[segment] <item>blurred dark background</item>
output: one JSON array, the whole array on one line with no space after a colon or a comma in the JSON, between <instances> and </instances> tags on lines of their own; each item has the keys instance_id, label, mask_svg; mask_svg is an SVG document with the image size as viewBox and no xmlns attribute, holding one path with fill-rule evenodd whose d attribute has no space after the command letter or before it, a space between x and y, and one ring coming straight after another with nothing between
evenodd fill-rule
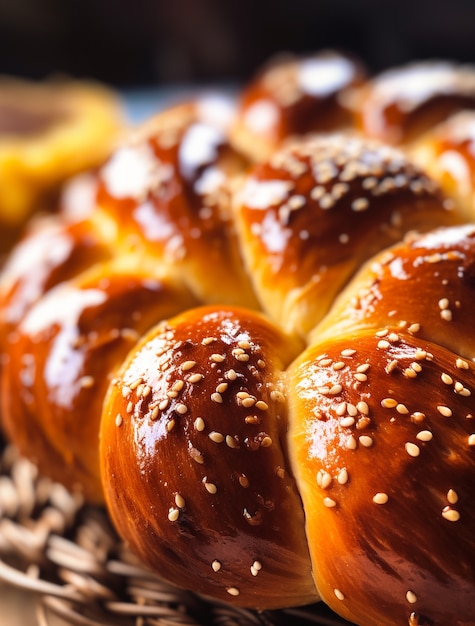
<instances>
[{"instance_id":1,"label":"blurred dark background","mask_svg":"<svg viewBox=\"0 0 475 626\"><path fill-rule=\"evenodd\" d=\"M327 47L343 48L359 55L373 72L414 59L441 57L467 62L475 62L475 0L272 0L0 0L0 72L32 78L43 78L53 73L64 73L74 77L96 78L117 87L152 86L174 83L206 83L232 80L241 81L249 77L257 67L278 51L306 52Z\"/></svg>"}]
</instances>

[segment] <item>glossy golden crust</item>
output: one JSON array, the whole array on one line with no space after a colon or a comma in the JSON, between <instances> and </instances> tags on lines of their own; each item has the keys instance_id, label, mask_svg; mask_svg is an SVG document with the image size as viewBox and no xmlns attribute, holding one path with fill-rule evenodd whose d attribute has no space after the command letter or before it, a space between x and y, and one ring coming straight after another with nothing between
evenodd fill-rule
<instances>
[{"instance_id":1,"label":"glossy golden crust","mask_svg":"<svg viewBox=\"0 0 475 626\"><path fill-rule=\"evenodd\" d=\"M90 221L67 222L55 217L38 221L15 247L7 260L0 278L0 336L4 336L18 324L28 309L48 291L56 285L74 277L95 264L110 259L112 255L110 248Z\"/></svg>"},{"instance_id":2,"label":"glossy golden crust","mask_svg":"<svg viewBox=\"0 0 475 626\"><path fill-rule=\"evenodd\" d=\"M390 328L396 331L403 330L420 339L427 339L447 348L471 360L475 359L475 338L470 330L473 324L475 305L475 226L470 224L431 231L425 235L408 237L406 241L376 255L364 266L340 295L326 318L313 332L309 343L316 343L323 339L361 331L370 328L377 329Z\"/></svg>"},{"instance_id":3,"label":"glossy golden crust","mask_svg":"<svg viewBox=\"0 0 475 626\"><path fill-rule=\"evenodd\" d=\"M331 132L351 126L353 114L350 105L350 97L351 91L362 84L366 77L366 72L361 62L350 56L336 51L328 50L317 54L298 57L290 56L277 58L260 72L246 87L241 94L236 117L231 127L230 134L233 143L253 160L258 161L267 159L287 138L302 135L309 132Z\"/></svg>"},{"instance_id":4,"label":"glossy golden crust","mask_svg":"<svg viewBox=\"0 0 475 626\"><path fill-rule=\"evenodd\" d=\"M241 174L246 166L244 158L232 149L219 122L219 111L214 113L215 102L198 101L180 106L160 114L137 132L128 144L119 149L100 172L99 205L119 226L117 234L118 245L134 252L137 256L144 255L154 259L171 275L183 276L192 291L204 302L240 303L255 308L256 302L248 280L243 272L230 213L230 178Z\"/></svg>"},{"instance_id":5,"label":"glossy golden crust","mask_svg":"<svg viewBox=\"0 0 475 626\"><path fill-rule=\"evenodd\" d=\"M448 207L434 182L408 161L402 153L381 144L345 135L333 135L308 137L276 153L269 162L256 166L244 181L236 201L236 215L245 263L262 307L287 330L304 336L321 320L342 287L363 262L378 250L398 241L410 230L426 230L439 224L452 224L458 216Z\"/></svg>"},{"instance_id":6,"label":"glossy golden crust","mask_svg":"<svg viewBox=\"0 0 475 626\"><path fill-rule=\"evenodd\" d=\"M102 470L109 510L123 537L145 561L176 584L240 605L273 608L316 600L316 593L310 571L301 502L285 458L287 412L281 371L302 346L287 339L264 318L243 309L207 308L188 312L154 329L131 355L107 396L101 430Z\"/></svg>"},{"instance_id":7,"label":"glossy golden crust","mask_svg":"<svg viewBox=\"0 0 475 626\"><path fill-rule=\"evenodd\" d=\"M445 193L455 201L459 210L467 221L475 221L475 111L463 111L454 115L424 135L420 140L415 142L411 149L411 158L427 171L429 175L439 182Z\"/></svg>"},{"instance_id":8,"label":"glossy golden crust","mask_svg":"<svg viewBox=\"0 0 475 626\"><path fill-rule=\"evenodd\" d=\"M442 347L401 333L382 338L376 333L360 333L356 336L348 335L313 346L302 354L289 371L291 384L289 449L306 514L307 533L317 587L324 601L346 619L365 626L420 624L464 626L473 623L475 616L474 506L475 473L473 396L475 380L475 366Z\"/></svg>"},{"instance_id":9,"label":"glossy golden crust","mask_svg":"<svg viewBox=\"0 0 475 626\"><path fill-rule=\"evenodd\" d=\"M104 395L115 370L140 336L157 321L194 304L193 298L177 285L162 280L145 269L139 270L135 265L123 261L99 264L74 280L59 284L32 306L15 329L8 334L6 349L8 357L4 367L1 396L5 430L24 455L34 460L44 474L72 488L81 490L90 502L103 502L99 465L99 426Z\"/></svg>"},{"instance_id":10,"label":"glossy golden crust","mask_svg":"<svg viewBox=\"0 0 475 626\"><path fill-rule=\"evenodd\" d=\"M376 138L390 144L410 143L457 111L475 108L475 66L465 66L442 61L412 63L401 67L388 70L372 79L361 91L359 98L359 105L356 109L356 123L365 135Z\"/></svg>"}]
</instances>

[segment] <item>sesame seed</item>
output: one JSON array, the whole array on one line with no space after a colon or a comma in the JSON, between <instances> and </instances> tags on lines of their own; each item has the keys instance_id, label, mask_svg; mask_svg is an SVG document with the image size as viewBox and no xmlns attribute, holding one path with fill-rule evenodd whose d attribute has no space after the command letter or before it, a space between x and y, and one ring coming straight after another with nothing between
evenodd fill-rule
<instances>
[{"instance_id":1,"label":"sesame seed","mask_svg":"<svg viewBox=\"0 0 475 626\"><path fill-rule=\"evenodd\" d=\"M353 211L357 211L357 212L366 210L369 206L369 201L365 198L357 198L352 202L351 207Z\"/></svg>"},{"instance_id":2,"label":"sesame seed","mask_svg":"<svg viewBox=\"0 0 475 626\"><path fill-rule=\"evenodd\" d=\"M130 401L129 401L126 408L126 412L128 413L132 413L133 409L133 403Z\"/></svg>"},{"instance_id":3,"label":"sesame seed","mask_svg":"<svg viewBox=\"0 0 475 626\"><path fill-rule=\"evenodd\" d=\"M368 448L372 446L373 444L373 440L370 436L366 435L363 435L359 437L359 441L362 446Z\"/></svg>"},{"instance_id":4,"label":"sesame seed","mask_svg":"<svg viewBox=\"0 0 475 626\"><path fill-rule=\"evenodd\" d=\"M224 382L223 382L219 384L218 385L216 388L216 392L221 394L225 392L228 388L228 383Z\"/></svg>"},{"instance_id":5,"label":"sesame seed","mask_svg":"<svg viewBox=\"0 0 475 626\"><path fill-rule=\"evenodd\" d=\"M208 493L209 493L212 495L216 494L217 493L217 489L216 484L203 481L204 486Z\"/></svg>"},{"instance_id":6,"label":"sesame seed","mask_svg":"<svg viewBox=\"0 0 475 626\"><path fill-rule=\"evenodd\" d=\"M338 600L343 601L345 598L344 594L338 589L336 587L334 590L334 594Z\"/></svg>"},{"instance_id":7,"label":"sesame seed","mask_svg":"<svg viewBox=\"0 0 475 626\"><path fill-rule=\"evenodd\" d=\"M368 415L369 413L369 408L368 404L364 401L359 401L356 406L357 409L360 413L364 415Z\"/></svg>"},{"instance_id":8,"label":"sesame seed","mask_svg":"<svg viewBox=\"0 0 475 626\"><path fill-rule=\"evenodd\" d=\"M151 410L150 418L151 416L152 421L154 421L158 419L159 413L159 408L160 407L156 406Z\"/></svg>"},{"instance_id":9,"label":"sesame seed","mask_svg":"<svg viewBox=\"0 0 475 626\"><path fill-rule=\"evenodd\" d=\"M349 417L343 418L340 422L341 426L345 428L347 428L353 426L355 423L355 418L350 416Z\"/></svg>"},{"instance_id":10,"label":"sesame seed","mask_svg":"<svg viewBox=\"0 0 475 626\"><path fill-rule=\"evenodd\" d=\"M271 437L267 435L262 438L260 446L266 448L271 446L273 442Z\"/></svg>"},{"instance_id":11,"label":"sesame seed","mask_svg":"<svg viewBox=\"0 0 475 626\"><path fill-rule=\"evenodd\" d=\"M235 449L239 448L239 445L237 441L230 435L226 435L225 439L227 446L233 449Z\"/></svg>"},{"instance_id":12,"label":"sesame seed","mask_svg":"<svg viewBox=\"0 0 475 626\"><path fill-rule=\"evenodd\" d=\"M182 495L177 493L175 496L175 503L178 508L183 509L185 506L185 500Z\"/></svg>"},{"instance_id":13,"label":"sesame seed","mask_svg":"<svg viewBox=\"0 0 475 626\"><path fill-rule=\"evenodd\" d=\"M317 476L317 481L320 487L324 489L326 489L331 485L332 481L332 475L327 472L323 470L320 470Z\"/></svg>"},{"instance_id":14,"label":"sesame seed","mask_svg":"<svg viewBox=\"0 0 475 626\"><path fill-rule=\"evenodd\" d=\"M396 359L394 359L388 363L385 368L385 372L388 374L392 373L396 368L398 364L398 363Z\"/></svg>"},{"instance_id":15,"label":"sesame seed","mask_svg":"<svg viewBox=\"0 0 475 626\"><path fill-rule=\"evenodd\" d=\"M216 392L211 394L211 400L216 403L223 403L223 399L220 393Z\"/></svg>"},{"instance_id":16,"label":"sesame seed","mask_svg":"<svg viewBox=\"0 0 475 626\"><path fill-rule=\"evenodd\" d=\"M227 380L229 380L233 381L237 379L237 374L235 370L233 369L229 369L231 370L227 370L224 375Z\"/></svg>"},{"instance_id":17,"label":"sesame seed","mask_svg":"<svg viewBox=\"0 0 475 626\"><path fill-rule=\"evenodd\" d=\"M357 373L354 374L354 377L357 381L362 382L366 382L368 378L366 374L357 372Z\"/></svg>"},{"instance_id":18,"label":"sesame seed","mask_svg":"<svg viewBox=\"0 0 475 626\"><path fill-rule=\"evenodd\" d=\"M420 454L420 448L415 444L410 442L406 442L405 447L407 453L412 457L418 457Z\"/></svg>"},{"instance_id":19,"label":"sesame seed","mask_svg":"<svg viewBox=\"0 0 475 626\"><path fill-rule=\"evenodd\" d=\"M471 446L475 446L475 434L470 434L468 438L468 445Z\"/></svg>"},{"instance_id":20,"label":"sesame seed","mask_svg":"<svg viewBox=\"0 0 475 626\"><path fill-rule=\"evenodd\" d=\"M390 342L384 339L378 342L377 347L381 349L386 349L390 347Z\"/></svg>"},{"instance_id":21,"label":"sesame seed","mask_svg":"<svg viewBox=\"0 0 475 626\"><path fill-rule=\"evenodd\" d=\"M335 384L330 388L329 393L331 395L337 395L341 393L342 389L342 385L340 384Z\"/></svg>"},{"instance_id":22,"label":"sesame seed","mask_svg":"<svg viewBox=\"0 0 475 626\"><path fill-rule=\"evenodd\" d=\"M136 379L131 383L127 385L131 390L135 390L143 381L143 377L140 377Z\"/></svg>"},{"instance_id":23,"label":"sesame seed","mask_svg":"<svg viewBox=\"0 0 475 626\"><path fill-rule=\"evenodd\" d=\"M332 508L336 506L336 501L331 498L327 497L325 497L323 501L324 506L328 508Z\"/></svg>"},{"instance_id":24,"label":"sesame seed","mask_svg":"<svg viewBox=\"0 0 475 626\"><path fill-rule=\"evenodd\" d=\"M260 410L265 411L269 408L267 403L261 400L260 400L256 402L255 407Z\"/></svg>"},{"instance_id":25,"label":"sesame seed","mask_svg":"<svg viewBox=\"0 0 475 626\"><path fill-rule=\"evenodd\" d=\"M218 572L221 569L222 565L220 561L218 560L214 560L211 565L212 568L214 572Z\"/></svg>"},{"instance_id":26,"label":"sesame seed","mask_svg":"<svg viewBox=\"0 0 475 626\"><path fill-rule=\"evenodd\" d=\"M373 497L373 502L380 505L385 504L388 502L389 498L387 494L383 492L377 492Z\"/></svg>"},{"instance_id":27,"label":"sesame seed","mask_svg":"<svg viewBox=\"0 0 475 626\"><path fill-rule=\"evenodd\" d=\"M357 410L356 406L351 403L347 403L347 412L349 416L354 417L358 414L358 410Z\"/></svg>"},{"instance_id":28,"label":"sesame seed","mask_svg":"<svg viewBox=\"0 0 475 626\"><path fill-rule=\"evenodd\" d=\"M425 418L426 417L424 413L420 412L413 412L415 413L411 414L411 420L416 423L421 423Z\"/></svg>"},{"instance_id":29,"label":"sesame seed","mask_svg":"<svg viewBox=\"0 0 475 626\"><path fill-rule=\"evenodd\" d=\"M451 504L456 504L458 501L458 496L457 492L452 489L448 489L450 490L447 493L447 501Z\"/></svg>"},{"instance_id":30,"label":"sesame seed","mask_svg":"<svg viewBox=\"0 0 475 626\"><path fill-rule=\"evenodd\" d=\"M452 377L445 373L442 373L441 378L441 379L444 384L450 385L454 382L453 381Z\"/></svg>"},{"instance_id":31,"label":"sesame seed","mask_svg":"<svg viewBox=\"0 0 475 626\"><path fill-rule=\"evenodd\" d=\"M181 364L181 367L182 371L187 371L191 369L196 365L196 361L190 360L189 361L185 361L185 362Z\"/></svg>"},{"instance_id":32,"label":"sesame seed","mask_svg":"<svg viewBox=\"0 0 475 626\"><path fill-rule=\"evenodd\" d=\"M175 408L176 412L182 415L186 414L188 411L188 410L187 406L182 403L178 403Z\"/></svg>"},{"instance_id":33,"label":"sesame seed","mask_svg":"<svg viewBox=\"0 0 475 626\"><path fill-rule=\"evenodd\" d=\"M284 403L285 401L285 397L283 393L277 390L272 390L270 394L271 399L276 402L280 403Z\"/></svg>"},{"instance_id":34,"label":"sesame seed","mask_svg":"<svg viewBox=\"0 0 475 626\"><path fill-rule=\"evenodd\" d=\"M210 357L210 359L212 362L219 363L223 362L225 360L225 356L221 354L215 353L213 353Z\"/></svg>"},{"instance_id":35,"label":"sesame seed","mask_svg":"<svg viewBox=\"0 0 475 626\"><path fill-rule=\"evenodd\" d=\"M449 306L449 301L447 298L443 298L439 300L438 305L441 310L447 309Z\"/></svg>"},{"instance_id":36,"label":"sesame seed","mask_svg":"<svg viewBox=\"0 0 475 626\"><path fill-rule=\"evenodd\" d=\"M346 443L346 448L352 450L356 449L357 445L357 443L356 438L352 435L351 435L347 438Z\"/></svg>"},{"instance_id":37,"label":"sesame seed","mask_svg":"<svg viewBox=\"0 0 475 626\"><path fill-rule=\"evenodd\" d=\"M356 350L352 349L345 349L341 351L341 355L344 356L353 356L356 352Z\"/></svg>"},{"instance_id":38,"label":"sesame seed","mask_svg":"<svg viewBox=\"0 0 475 626\"><path fill-rule=\"evenodd\" d=\"M80 379L80 384L81 388L90 388L95 385L94 384L94 378L91 376L82 376Z\"/></svg>"},{"instance_id":39,"label":"sesame seed","mask_svg":"<svg viewBox=\"0 0 475 626\"><path fill-rule=\"evenodd\" d=\"M257 364L260 369L264 369L266 367L266 363L265 362L263 359L259 359L257 362Z\"/></svg>"},{"instance_id":40,"label":"sesame seed","mask_svg":"<svg viewBox=\"0 0 475 626\"><path fill-rule=\"evenodd\" d=\"M231 595L232 596L239 596L240 592L238 588L234 587L227 587L226 589L227 593Z\"/></svg>"},{"instance_id":41,"label":"sesame seed","mask_svg":"<svg viewBox=\"0 0 475 626\"><path fill-rule=\"evenodd\" d=\"M357 367L356 371L359 373L366 373L370 367L370 364L366 363L367 364L362 364Z\"/></svg>"},{"instance_id":42,"label":"sesame seed","mask_svg":"<svg viewBox=\"0 0 475 626\"><path fill-rule=\"evenodd\" d=\"M410 334L415 334L420 331L420 324L416 323L412 323L407 329Z\"/></svg>"},{"instance_id":43,"label":"sesame seed","mask_svg":"<svg viewBox=\"0 0 475 626\"><path fill-rule=\"evenodd\" d=\"M205 377L201 374L197 373L190 375L187 380L191 383L194 384L202 380Z\"/></svg>"},{"instance_id":44,"label":"sesame seed","mask_svg":"<svg viewBox=\"0 0 475 626\"><path fill-rule=\"evenodd\" d=\"M413 591L409 590L408 590L406 594L406 599L409 603L413 604L417 602L417 597L415 593Z\"/></svg>"},{"instance_id":45,"label":"sesame seed","mask_svg":"<svg viewBox=\"0 0 475 626\"><path fill-rule=\"evenodd\" d=\"M246 350L251 348L251 345L249 341L245 340L242 340L238 342L238 346L241 348Z\"/></svg>"},{"instance_id":46,"label":"sesame seed","mask_svg":"<svg viewBox=\"0 0 475 626\"><path fill-rule=\"evenodd\" d=\"M451 417L452 415L452 411L449 407L442 405L438 405L437 408L438 412L445 417Z\"/></svg>"},{"instance_id":47,"label":"sesame seed","mask_svg":"<svg viewBox=\"0 0 475 626\"><path fill-rule=\"evenodd\" d=\"M447 520L451 522L455 522L459 520L460 518L460 514L457 510L450 508L452 507L446 506L442 511L442 517Z\"/></svg>"},{"instance_id":48,"label":"sesame seed","mask_svg":"<svg viewBox=\"0 0 475 626\"><path fill-rule=\"evenodd\" d=\"M443 320L448 321L452 321L453 317L452 311L449 309L445 309L440 312L440 316Z\"/></svg>"},{"instance_id":49,"label":"sesame seed","mask_svg":"<svg viewBox=\"0 0 475 626\"><path fill-rule=\"evenodd\" d=\"M460 358L457 358L456 361L456 367L459 369L469 369L469 365L468 365L467 361L464 360Z\"/></svg>"},{"instance_id":50,"label":"sesame seed","mask_svg":"<svg viewBox=\"0 0 475 626\"><path fill-rule=\"evenodd\" d=\"M223 434L216 431L211 431L208 436L212 441L216 443L220 443L224 441L224 436Z\"/></svg>"},{"instance_id":51,"label":"sesame seed","mask_svg":"<svg viewBox=\"0 0 475 626\"><path fill-rule=\"evenodd\" d=\"M335 200L331 194L326 193L320 198L319 203L320 207L325 210L330 209L335 205Z\"/></svg>"},{"instance_id":52,"label":"sesame seed","mask_svg":"<svg viewBox=\"0 0 475 626\"><path fill-rule=\"evenodd\" d=\"M248 478L243 474L241 474L238 479L240 486L244 488L248 488L250 484Z\"/></svg>"},{"instance_id":53,"label":"sesame seed","mask_svg":"<svg viewBox=\"0 0 475 626\"><path fill-rule=\"evenodd\" d=\"M167 432L171 432L174 429L175 425L175 421L176 420L172 419L167 422L166 427Z\"/></svg>"},{"instance_id":54,"label":"sesame seed","mask_svg":"<svg viewBox=\"0 0 475 626\"><path fill-rule=\"evenodd\" d=\"M249 408L255 405L256 404L256 400L255 398L251 396L247 396L241 400L241 404L246 408Z\"/></svg>"},{"instance_id":55,"label":"sesame seed","mask_svg":"<svg viewBox=\"0 0 475 626\"><path fill-rule=\"evenodd\" d=\"M168 398L161 401L158 406L159 410L164 411L169 405L169 400Z\"/></svg>"},{"instance_id":56,"label":"sesame seed","mask_svg":"<svg viewBox=\"0 0 475 626\"><path fill-rule=\"evenodd\" d=\"M174 391L179 392L183 389L185 384L183 380L176 380L173 385L173 387L172 387Z\"/></svg>"},{"instance_id":57,"label":"sesame seed","mask_svg":"<svg viewBox=\"0 0 475 626\"><path fill-rule=\"evenodd\" d=\"M409 411L405 405L400 403L401 404L397 404L396 409L396 411L400 414L408 414L409 412Z\"/></svg>"},{"instance_id":58,"label":"sesame seed","mask_svg":"<svg viewBox=\"0 0 475 626\"><path fill-rule=\"evenodd\" d=\"M203 419L204 418L199 417L195 419L194 423L194 427L197 431L202 432L205 428L205 423Z\"/></svg>"},{"instance_id":59,"label":"sesame seed","mask_svg":"<svg viewBox=\"0 0 475 626\"><path fill-rule=\"evenodd\" d=\"M116 415L115 422L115 423L117 427L120 427L122 425L123 421L122 415L120 413Z\"/></svg>"},{"instance_id":60,"label":"sesame seed","mask_svg":"<svg viewBox=\"0 0 475 626\"><path fill-rule=\"evenodd\" d=\"M189 453L192 459L196 462L200 464L204 464L204 457L202 453L198 450L195 448L190 448Z\"/></svg>"},{"instance_id":61,"label":"sesame seed","mask_svg":"<svg viewBox=\"0 0 475 626\"><path fill-rule=\"evenodd\" d=\"M179 509L175 508L171 508L169 511L168 516L169 521L174 522L178 520L180 512Z\"/></svg>"},{"instance_id":62,"label":"sesame seed","mask_svg":"<svg viewBox=\"0 0 475 626\"><path fill-rule=\"evenodd\" d=\"M433 433L427 430L424 430L419 432L416 436L417 439L421 441L427 442L433 439Z\"/></svg>"},{"instance_id":63,"label":"sesame seed","mask_svg":"<svg viewBox=\"0 0 475 626\"><path fill-rule=\"evenodd\" d=\"M386 398L381 401L381 406L384 408L392 408L397 407L398 403L395 399L391 398Z\"/></svg>"},{"instance_id":64,"label":"sesame seed","mask_svg":"<svg viewBox=\"0 0 475 626\"><path fill-rule=\"evenodd\" d=\"M201 341L202 345L206 345L205 346L210 344L216 340L214 337L206 337Z\"/></svg>"},{"instance_id":65,"label":"sesame seed","mask_svg":"<svg viewBox=\"0 0 475 626\"><path fill-rule=\"evenodd\" d=\"M338 472L337 478L337 482L341 485L343 485L347 483L349 477L348 472L345 467Z\"/></svg>"}]
</instances>

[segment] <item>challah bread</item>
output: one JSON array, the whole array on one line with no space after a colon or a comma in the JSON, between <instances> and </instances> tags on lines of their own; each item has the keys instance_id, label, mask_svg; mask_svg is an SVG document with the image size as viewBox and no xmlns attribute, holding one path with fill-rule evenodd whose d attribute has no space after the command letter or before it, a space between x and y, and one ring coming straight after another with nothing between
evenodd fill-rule
<instances>
[{"instance_id":1,"label":"challah bread","mask_svg":"<svg viewBox=\"0 0 475 626\"><path fill-rule=\"evenodd\" d=\"M465 110L455 114L423 135L411 148L411 158L427 171L431 177L438 181L447 195L455 200L458 207L467 221L473 221L475 217L475 111L469 111Z\"/></svg>"},{"instance_id":2,"label":"challah bread","mask_svg":"<svg viewBox=\"0 0 475 626\"><path fill-rule=\"evenodd\" d=\"M99 503L103 496L117 531L151 567L176 584L237 605L262 609L306 603L321 597L339 613L360 625L463 626L475 623L475 586L473 528L475 509L469 502L475 479L472 340L470 336L474 251L472 226L460 225L464 213L406 153L355 133L315 134L281 142L268 159L254 164L237 149L232 137L233 120L213 112L199 100L162 113L134 133L99 172L92 186L94 207L58 216L29 235L8 261L0 288L3 341L2 407L8 437L46 472Z\"/></svg>"},{"instance_id":3,"label":"challah bread","mask_svg":"<svg viewBox=\"0 0 475 626\"><path fill-rule=\"evenodd\" d=\"M399 151L373 141L343 134L309 136L291 143L275 153L269 161L254 166L236 195L236 221L240 236L242 255L262 308L289 332L294 332L304 336L321 320L341 288L362 263L378 250L398 241L410 230L424 230L437 225L454 223L460 218L441 194L438 186Z\"/></svg>"},{"instance_id":4,"label":"challah bread","mask_svg":"<svg viewBox=\"0 0 475 626\"><path fill-rule=\"evenodd\" d=\"M390 144L410 144L426 132L455 112L475 108L475 66L458 64L445 61L412 62L407 65L382 72L364 85L360 91L358 99L359 103L355 108L357 125L365 135L375 138Z\"/></svg>"},{"instance_id":5,"label":"challah bread","mask_svg":"<svg viewBox=\"0 0 475 626\"><path fill-rule=\"evenodd\" d=\"M277 57L259 72L240 94L236 116L230 128L231 141L254 162L268 159L285 139L312 132L330 132L350 128L353 120L352 92L366 80L366 70L361 62L353 56L333 50L326 50L318 53L301 56L287 55Z\"/></svg>"}]
</instances>

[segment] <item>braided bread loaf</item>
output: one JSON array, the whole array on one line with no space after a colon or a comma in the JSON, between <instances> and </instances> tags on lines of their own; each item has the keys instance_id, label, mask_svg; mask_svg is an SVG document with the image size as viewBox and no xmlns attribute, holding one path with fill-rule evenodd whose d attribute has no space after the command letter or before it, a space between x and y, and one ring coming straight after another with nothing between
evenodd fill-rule
<instances>
[{"instance_id":1,"label":"braided bread loaf","mask_svg":"<svg viewBox=\"0 0 475 626\"><path fill-rule=\"evenodd\" d=\"M2 412L7 435L46 473L83 492L90 502L105 504L118 531L144 561L173 583L225 601L262 610L323 600L342 616L362 626L401 625L465 626L475 623L475 506L474 337L471 331L475 268L475 225L464 224L467 214L407 154L422 154L413 146L432 145L432 130L398 149L348 129L353 114L356 126L380 78L364 82L364 71L346 56L326 52L309 59L285 61L261 75L233 111L221 100L198 99L163 112L136 131L96 176L94 208L87 205L72 219L67 212L35 226L16 247L4 271L1 284ZM423 105L437 111L439 90L436 84ZM255 130L258 115L267 119L265 138ZM398 125L403 129L412 109L401 107ZM327 111L329 127L317 124Z\"/></svg>"}]
</instances>

